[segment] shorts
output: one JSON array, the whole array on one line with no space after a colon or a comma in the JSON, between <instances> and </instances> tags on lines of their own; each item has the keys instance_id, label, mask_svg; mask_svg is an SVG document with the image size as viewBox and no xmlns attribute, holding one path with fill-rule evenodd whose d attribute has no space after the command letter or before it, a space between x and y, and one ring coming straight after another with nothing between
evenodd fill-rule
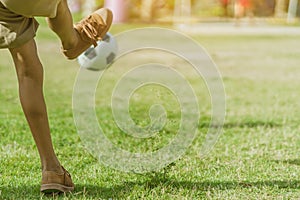
<instances>
[{"instance_id":1,"label":"shorts","mask_svg":"<svg viewBox=\"0 0 300 200\"><path fill-rule=\"evenodd\" d=\"M57 7L61 0L26 0L22 3L18 0L0 0L0 48L15 48L20 46L24 44L30 40L35 37L39 24L34 18L34 16L38 16L49 17L51 18L56 16Z\"/></svg>"},{"instance_id":2,"label":"shorts","mask_svg":"<svg viewBox=\"0 0 300 200\"><path fill-rule=\"evenodd\" d=\"M16 14L9 10L0 3L0 48L15 48L20 46L24 44L30 40L35 37L38 26L39 25L37 21L33 18L28 18L21 15Z\"/></svg>"},{"instance_id":3,"label":"shorts","mask_svg":"<svg viewBox=\"0 0 300 200\"><path fill-rule=\"evenodd\" d=\"M26 0L22 3L18 0L0 0L1 3L7 8L13 12L18 14L24 16L31 18L37 16L48 17L52 18L56 16L57 8L58 4L62 1L60 0Z\"/></svg>"}]
</instances>

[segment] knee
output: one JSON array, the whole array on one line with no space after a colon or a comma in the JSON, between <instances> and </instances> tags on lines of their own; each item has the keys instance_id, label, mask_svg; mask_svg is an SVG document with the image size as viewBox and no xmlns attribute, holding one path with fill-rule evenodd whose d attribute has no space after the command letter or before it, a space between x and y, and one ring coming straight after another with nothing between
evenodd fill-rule
<instances>
[{"instance_id":1,"label":"knee","mask_svg":"<svg viewBox=\"0 0 300 200\"><path fill-rule=\"evenodd\" d=\"M30 80L35 82L39 84L43 83L42 82L43 76L43 72L42 65L40 64L36 64L26 65L27 64L20 66L17 67L17 73L18 79L20 83L24 81L25 80ZM34 65L36 66L33 66Z\"/></svg>"},{"instance_id":2,"label":"knee","mask_svg":"<svg viewBox=\"0 0 300 200\"><path fill-rule=\"evenodd\" d=\"M41 63L29 63L21 61L17 64L15 64L18 81L20 85L27 84L28 84L28 80L29 81L37 85L40 85L40 87L43 83L43 69Z\"/></svg>"},{"instance_id":3,"label":"knee","mask_svg":"<svg viewBox=\"0 0 300 200\"><path fill-rule=\"evenodd\" d=\"M41 63L38 58L35 58L35 59L31 57L30 58L26 57L15 57L14 60L16 70L19 82L20 81L22 81L26 79L32 79L30 80L40 81L43 75L43 68Z\"/></svg>"},{"instance_id":4,"label":"knee","mask_svg":"<svg viewBox=\"0 0 300 200\"><path fill-rule=\"evenodd\" d=\"M28 78L37 81L42 81L43 71L42 65L38 56L36 46L34 40L32 40L18 48L10 49L11 54L14 61L15 67L17 72L18 80L21 81Z\"/></svg>"}]
</instances>

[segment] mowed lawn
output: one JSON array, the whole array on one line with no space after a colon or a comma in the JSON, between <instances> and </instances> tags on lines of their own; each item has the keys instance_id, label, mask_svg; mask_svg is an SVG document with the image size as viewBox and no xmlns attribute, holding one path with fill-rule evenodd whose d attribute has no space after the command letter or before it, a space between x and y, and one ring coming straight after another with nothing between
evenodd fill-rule
<instances>
[{"instance_id":1,"label":"mowed lawn","mask_svg":"<svg viewBox=\"0 0 300 200\"><path fill-rule=\"evenodd\" d=\"M60 52L60 45L55 35L47 32L47 28L42 26L37 37L40 55L45 68L45 93L54 146L62 163L71 173L77 189L71 194L58 196L45 196L38 191L41 177L39 157L19 103L16 77L11 58L6 50L1 50L0 59L0 199L195 199L300 199L300 100L299 36L220 36L196 35L192 37L206 48L221 72L226 90L227 114L223 133L211 153L201 160L198 156L204 136L208 128L210 108L205 87L197 87L198 81L190 77L197 94L201 114L198 137L182 158L161 171L144 174L136 174L117 171L103 165L90 155L81 142L74 123L72 109L72 91L79 67L76 61L67 61ZM148 88L139 101L134 101L131 110L136 121L143 125L147 124L148 102L152 102L152 90ZM115 127L111 119L103 125L110 138L126 148L134 148L137 144L133 141L122 138L121 132ZM177 126L171 126L159 136L159 144L153 139L147 142L148 146L162 147L166 142L163 138L169 138L175 134ZM100 119L111 118L111 112L108 105L97 98L97 114ZM111 32L115 33L143 25L116 25ZM178 115L169 114L170 120L178 121ZM173 103L168 109L178 111L177 104ZM105 89L96 92L103 95L110 93ZM166 107L170 105L167 98Z\"/></svg>"}]
</instances>

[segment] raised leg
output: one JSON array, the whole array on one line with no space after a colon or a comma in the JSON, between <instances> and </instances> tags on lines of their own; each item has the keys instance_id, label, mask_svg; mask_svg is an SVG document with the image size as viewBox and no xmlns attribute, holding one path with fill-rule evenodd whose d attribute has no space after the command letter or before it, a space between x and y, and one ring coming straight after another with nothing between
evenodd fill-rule
<instances>
[{"instance_id":1,"label":"raised leg","mask_svg":"<svg viewBox=\"0 0 300 200\"><path fill-rule=\"evenodd\" d=\"M63 48L66 49L70 49L77 45L78 37L79 37L73 26L73 19L70 11L67 4L67 0L61 0L60 4L58 6L57 10L57 14L55 18L47 18L47 21L49 26L59 37L62 43Z\"/></svg>"},{"instance_id":2,"label":"raised leg","mask_svg":"<svg viewBox=\"0 0 300 200\"><path fill-rule=\"evenodd\" d=\"M51 29L58 35L61 41L64 55L69 59L74 59L78 57L82 53L92 45L97 46L97 41L103 39L103 38L111 26L113 17L112 12L108 9L103 8L96 11L82 20L74 26L72 16L68 7L67 0L61 0L61 1L57 8L57 14L55 18L47 18L48 24Z\"/></svg>"}]
</instances>

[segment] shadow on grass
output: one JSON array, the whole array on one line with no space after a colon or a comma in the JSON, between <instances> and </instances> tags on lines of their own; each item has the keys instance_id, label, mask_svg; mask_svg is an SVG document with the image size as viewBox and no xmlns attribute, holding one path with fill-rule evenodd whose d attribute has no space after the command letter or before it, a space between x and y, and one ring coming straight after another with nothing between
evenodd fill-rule
<instances>
[{"instance_id":1,"label":"shadow on grass","mask_svg":"<svg viewBox=\"0 0 300 200\"><path fill-rule=\"evenodd\" d=\"M21 185L17 185L1 186L0 184L0 199L38 199L40 198L40 194L39 189L40 189L40 185L36 184L28 184L24 185L20 184Z\"/></svg>"},{"instance_id":2,"label":"shadow on grass","mask_svg":"<svg viewBox=\"0 0 300 200\"><path fill-rule=\"evenodd\" d=\"M265 187L280 189L300 189L300 180L269 180L252 182L250 181L197 181L179 181L166 177L160 177L158 176L145 181L129 182L124 182L118 185L114 185L110 187L104 187L91 184L85 184L87 185L80 184L76 185L75 191L71 194L55 196L47 195L46 197L39 193L39 185L30 185L14 187L13 186L5 187L0 187L1 192L0 195L0 199L21 199L19 198L40 199L42 195L46 200L47 198L54 199L58 199L66 197L69 199L86 198L104 198L102 199L118 198L119 199L134 195L134 190L146 191L144 192L147 193L151 190L158 188L158 191L162 189L166 192L174 193L174 189L177 190L191 190L195 191L204 192L208 190L228 190L248 188L267 188Z\"/></svg>"},{"instance_id":3,"label":"shadow on grass","mask_svg":"<svg viewBox=\"0 0 300 200\"><path fill-rule=\"evenodd\" d=\"M249 181L240 181L242 182L234 181L199 181L194 182L190 181L177 181L172 179L166 178L161 179L159 178L155 178L150 180L141 182L124 182L119 185L115 185L111 187L101 187L94 185L77 185L76 191L78 192L74 194L74 197L78 196L76 195L94 198L102 198L106 199L125 198L132 195L136 191L145 191L145 194L154 189L158 187L158 191L163 189L165 193L166 192L174 193L174 190L179 191L179 190L196 191L202 192L204 193L209 190L231 190L239 188L263 188L290 189L300 189L300 180L270 180L253 182Z\"/></svg>"},{"instance_id":4,"label":"shadow on grass","mask_svg":"<svg viewBox=\"0 0 300 200\"><path fill-rule=\"evenodd\" d=\"M285 160L274 160L274 162L279 163L289 164L296 165L300 165L300 159L289 159Z\"/></svg>"},{"instance_id":5,"label":"shadow on grass","mask_svg":"<svg viewBox=\"0 0 300 200\"><path fill-rule=\"evenodd\" d=\"M271 128L282 127L282 124L274 121L269 121L251 120L242 120L244 121L236 122L225 122L223 126L223 128L249 128L260 127ZM210 127L210 120L202 120L204 121L200 121L199 128L206 128Z\"/></svg>"}]
</instances>

